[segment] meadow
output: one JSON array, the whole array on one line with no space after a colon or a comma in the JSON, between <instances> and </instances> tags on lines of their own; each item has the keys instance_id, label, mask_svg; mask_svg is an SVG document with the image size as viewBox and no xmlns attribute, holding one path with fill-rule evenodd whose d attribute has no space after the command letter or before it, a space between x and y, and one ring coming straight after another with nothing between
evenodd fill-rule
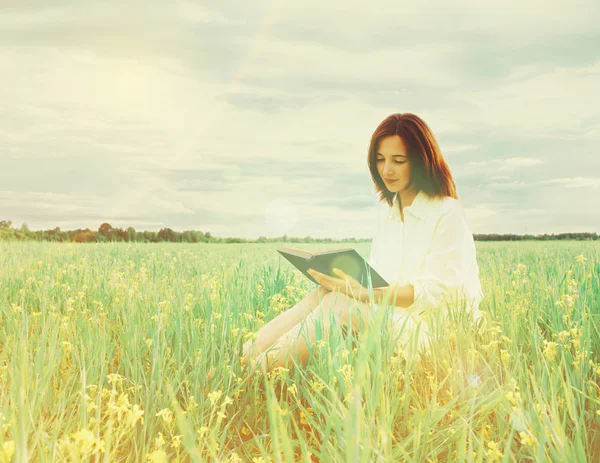
<instances>
[{"instance_id":1,"label":"meadow","mask_svg":"<svg viewBox=\"0 0 600 463\"><path fill-rule=\"evenodd\" d=\"M176 461L264 462L271 461L393 462L490 461L580 462L600 460L600 243L591 241L476 243L484 298L480 307L487 321L485 330L476 334L458 310L443 324L432 321L432 352L417 360L405 360L384 319L356 334L333 329L315 342L308 366L243 377L241 345L268 321L300 300L315 287L278 254L274 244L172 244L0 242L0 461ZM312 244L294 246L312 250L347 246ZM371 244L362 243L355 248L366 258Z\"/></svg>"}]
</instances>

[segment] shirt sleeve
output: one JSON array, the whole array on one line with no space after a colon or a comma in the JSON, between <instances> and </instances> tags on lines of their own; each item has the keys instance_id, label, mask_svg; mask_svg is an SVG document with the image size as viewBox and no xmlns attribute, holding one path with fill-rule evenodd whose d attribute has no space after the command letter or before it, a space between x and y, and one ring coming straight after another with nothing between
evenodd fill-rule
<instances>
[{"instance_id":1,"label":"shirt sleeve","mask_svg":"<svg viewBox=\"0 0 600 463\"><path fill-rule=\"evenodd\" d=\"M410 307L418 310L418 314L430 308L438 308L444 299L461 300L477 297L472 288L473 270L477 268L474 240L466 221L462 208L457 202L440 216L420 274L407 280L414 288L415 301Z\"/></svg>"}]
</instances>

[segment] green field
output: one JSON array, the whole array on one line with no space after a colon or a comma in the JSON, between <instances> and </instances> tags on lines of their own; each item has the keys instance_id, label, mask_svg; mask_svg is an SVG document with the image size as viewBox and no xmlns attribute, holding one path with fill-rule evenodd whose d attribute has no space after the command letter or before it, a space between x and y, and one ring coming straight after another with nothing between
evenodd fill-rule
<instances>
[{"instance_id":1,"label":"green field","mask_svg":"<svg viewBox=\"0 0 600 463\"><path fill-rule=\"evenodd\" d=\"M262 325L303 298L315 286L278 255L273 244L70 244L39 242L0 243L0 461L192 461L424 461L600 461L600 242L553 242L477 243L480 276L485 297L480 307L489 323L481 335L472 332L463 316L437 329L431 354L407 363L394 349L387 326L370 326L355 338L336 331L314 344L315 352L305 369L280 370L266 377L241 379L241 347ZM309 249L341 247L335 244L294 245ZM366 258L371 245L365 242L356 248Z\"/></svg>"}]
</instances>

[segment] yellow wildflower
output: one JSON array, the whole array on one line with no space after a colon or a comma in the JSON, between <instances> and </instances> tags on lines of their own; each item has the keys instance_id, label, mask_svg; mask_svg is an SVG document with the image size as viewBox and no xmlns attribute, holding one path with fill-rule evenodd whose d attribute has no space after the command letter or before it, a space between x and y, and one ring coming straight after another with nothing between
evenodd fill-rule
<instances>
[{"instance_id":1,"label":"yellow wildflower","mask_svg":"<svg viewBox=\"0 0 600 463\"><path fill-rule=\"evenodd\" d=\"M505 398L510 401L512 405L517 405L516 400L512 391L508 391L505 395Z\"/></svg>"},{"instance_id":2,"label":"yellow wildflower","mask_svg":"<svg viewBox=\"0 0 600 463\"><path fill-rule=\"evenodd\" d=\"M147 454L147 460L152 462L155 463L167 463L168 461L165 450L159 449Z\"/></svg>"},{"instance_id":3,"label":"yellow wildflower","mask_svg":"<svg viewBox=\"0 0 600 463\"><path fill-rule=\"evenodd\" d=\"M78 447L81 453L87 454L93 452L95 447L97 447L99 443L102 448L103 446L103 442L98 442L94 435L92 431L86 429L82 429L72 434L75 443Z\"/></svg>"},{"instance_id":4,"label":"yellow wildflower","mask_svg":"<svg viewBox=\"0 0 600 463\"><path fill-rule=\"evenodd\" d=\"M10 462L12 459L13 455L15 451L15 444L14 440L8 440L3 443L3 445L2 452L4 457L4 461Z\"/></svg>"},{"instance_id":5,"label":"yellow wildflower","mask_svg":"<svg viewBox=\"0 0 600 463\"><path fill-rule=\"evenodd\" d=\"M174 435L173 438L172 447L176 449L180 448L181 444L181 435Z\"/></svg>"},{"instance_id":6,"label":"yellow wildflower","mask_svg":"<svg viewBox=\"0 0 600 463\"><path fill-rule=\"evenodd\" d=\"M556 357L556 348L558 344L554 342L544 340L543 342L545 346L544 351L545 358L551 361L555 359Z\"/></svg>"},{"instance_id":7,"label":"yellow wildflower","mask_svg":"<svg viewBox=\"0 0 600 463\"><path fill-rule=\"evenodd\" d=\"M222 392L220 389L217 391L209 392L208 397L212 405L214 405L217 400L219 399L222 394Z\"/></svg>"},{"instance_id":8,"label":"yellow wildflower","mask_svg":"<svg viewBox=\"0 0 600 463\"><path fill-rule=\"evenodd\" d=\"M143 424L143 416L144 412L140 407L138 404L134 404L132 408L128 411L127 420L127 425L134 427L138 420Z\"/></svg>"},{"instance_id":9,"label":"yellow wildflower","mask_svg":"<svg viewBox=\"0 0 600 463\"><path fill-rule=\"evenodd\" d=\"M499 449L498 443L497 443L493 441L488 441L487 446L488 444L489 450L486 451L487 456L493 461L498 461L502 459L503 458L503 454Z\"/></svg>"},{"instance_id":10,"label":"yellow wildflower","mask_svg":"<svg viewBox=\"0 0 600 463\"><path fill-rule=\"evenodd\" d=\"M297 387L295 383L288 388L288 390L295 398L297 394Z\"/></svg>"},{"instance_id":11,"label":"yellow wildflower","mask_svg":"<svg viewBox=\"0 0 600 463\"><path fill-rule=\"evenodd\" d=\"M521 443L522 445L532 447L537 444L537 439L533 436L531 432L527 431L518 432L521 439Z\"/></svg>"},{"instance_id":12,"label":"yellow wildflower","mask_svg":"<svg viewBox=\"0 0 600 463\"><path fill-rule=\"evenodd\" d=\"M159 448L165 445L166 442L162 433L163 432L159 432L157 437L154 442L154 446L157 448Z\"/></svg>"},{"instance_id":13,"label":"yellow wildflower","mask_svg":"<svg viewBox=\"0 0 600 463\"><path fill-rule=\"evenodd\" d=\"M158 412L155 416L161 416L166 423L170 423L173 421L174 417L172 411L167 408L165 408Z\"/></svg>"}]
</instances>

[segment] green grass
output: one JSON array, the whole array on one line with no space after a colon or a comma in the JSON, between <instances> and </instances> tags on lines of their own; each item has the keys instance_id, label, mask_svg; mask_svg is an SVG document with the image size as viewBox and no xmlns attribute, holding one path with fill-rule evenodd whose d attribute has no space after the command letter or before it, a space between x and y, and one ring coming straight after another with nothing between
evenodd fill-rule
<instances>
[{"instance_id":1,"label":"green grass","mask_svg":"<svg viewBox=\"0 0 600 463\"><path fill-rule=\"evenodd\" d=\"M336 330L316 342L308 365L302 369L283 370L254 381L243 381L239 360L242 344L277 314L301 300L314 286L276 253L274 244L73 244L0 241L0 461L13 455L14 461L185 461L468 461L598 461L600 457L600 405L598 381L600 377L600 244L596 242L551 242L477 243L480 274L485 298L480 307L488 321L485 332L474 333L462 313L452 311L449 323L433 327L432 353L406 363L383 320L355 336ZM365 258L371 246L367 243L356 248ZM303 245L307 250L339 246Z\"/></svg>"}]
</instances>

